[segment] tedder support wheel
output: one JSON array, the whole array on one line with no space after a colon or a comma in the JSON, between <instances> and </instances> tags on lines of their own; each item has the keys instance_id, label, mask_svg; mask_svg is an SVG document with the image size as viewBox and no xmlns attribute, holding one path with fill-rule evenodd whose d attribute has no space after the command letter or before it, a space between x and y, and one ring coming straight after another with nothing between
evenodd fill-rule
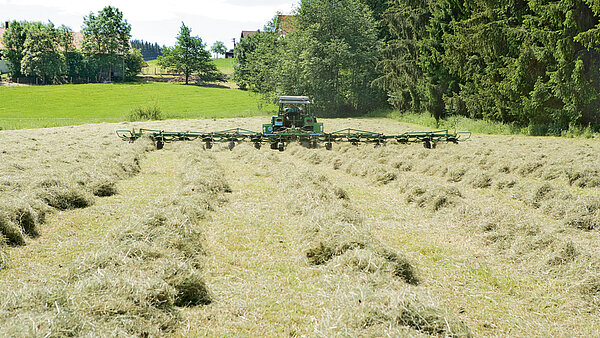
<instances>
[{"instance_id":1,"label":"tedder support wheel","mask_svg":"<svg viewBox=\"0 0 600 338\"><path fill-rule=\"evenodd\" d=\"M164 141L162 139L158 139L160 140L157 140L156 144L156 148L159 150L163 149L164 145Z\"/></svg>"},{"instance_id":2,"label":"tedder support wheel","mask_svg":"<svg viewBox=\"0 0 600 338\"><path fill-rule=\"evenodd\" d=\"M228 145L229 150L231 151L233 150L235 146L235 142L234 141L230 141Z\"/></svg>"},{"instance_id":3,"label":"tedder support wheel","mask_svg":"<svg viewBox=\"0 0 600 338\"><path fill-rule=\"evenodd\" d=\"M332 144L331 142L327 142L325 145L326 150L332 150Z\"/></svg>"},{"instance_id":4,"label":"tedder support wheel","mask_svg":"<svg viewBox=\"0 0 600 338\"><path fill-rule=\"evenodd\" d=\"M283 150L284 152L284 142L280 142L278 145L278 150L282 152Z\"/></svg>"},{"instance_id":5,"label":"tedder support wheel","mask_svg":"<svg viewBox=\"0 0 600 338\"><path fill-rule=\"evenodd\" d=\"M271 142L270 147L272 150L277 150L277 146L278 146L277 142L273 143L272 144Z\"/></svg>"},{"instance_id":6,"label":"tedder support wheel","mask_svg":"<svg viewBox=\"0 0 600 338\"><path fill-rule=\"evenodd\" d=\"M424 148L429 149L433 148L432 147L431 142L429 140L425 140L423 144L424 146Z\"/></svg>"},{"instance_id":7,"label":"tedder support wheel","mask_svg":"<svg viewBox=\"0 0 600 338\"><path fill-rule=\"evenodd\" d=\"M212 143L208 141L205 143L205 148L209 150L212 149Z\"/></svg>"},{"instance_id":8,"label":"tedder support wheel","mask_svg":"<svg viewBox=\"0 0 600 338\"><path fill-rule=\"evenodd\" d=\"M259 142L255 142L254 145L255 148L257 149L261 149L261 143Z\"/></svg>"}]
</instances>

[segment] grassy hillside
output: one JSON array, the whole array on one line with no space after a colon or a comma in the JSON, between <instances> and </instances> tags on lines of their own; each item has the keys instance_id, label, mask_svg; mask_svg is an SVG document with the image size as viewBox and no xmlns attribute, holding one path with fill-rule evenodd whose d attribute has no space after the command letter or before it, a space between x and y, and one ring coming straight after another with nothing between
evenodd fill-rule
<instances>
[{"instance_id":1,"label":"grassy hillside","mask_svg":"<svg viewBox=\"0 0 600 338\"><path fill-rule=\"evenodd\" d=\"M130 110L144 104L157 103L167 118L210 118L243 117L260 115L275 108L269 104L265 104L258 96L244 91L221 88L212 88L161 83L147 83L145 84L100 84L16 87L0 87L0 128L7 129L36 128L103 122L114 122L123 121Z\"/></svg>"},{"instance_id":2,"label":"grassy hillside","mask_svg":"<svg viewBox=\"0 0 600 338\"><path fill-rule=\"evenodd\" d=\"M214 59L212 60L215 64L217 66L218 70L227 75L229 75L233 74L233 65L234 59L230 58L231 59L220 58L218 59Z\"/></svg>"},{"instance_id":3,"label":"grassy hillside","mask_svg":"<svg viewBox=\"0 0 600 338\"><path fill-rule=\"evenodd\" d=\"M205 150L201 141L170 144L155 152L147 139L128 144L114 137L114 129L137 127L176 130L219 130L232 126L257 130L265 118L243 119L158 121L0 132L0 144L13 144L0 154L0 247L0 335L44 335L227 336L518 336L596 336L600 329L600 220L600 143L594 140L542 137L474 135L470 141L427 149L417 144L358 145L334 144L333 150L307 149L291 143L284 153L241 143L230 152L225 144ZM389 133L423 128L382 119L323 119L327 130L351 128Z\"/></svg>"},{"instance_id":4,"label":"grassy hillside","mask_svg":"<svg viewBox=\"0 0 600 338\"><path fill-rule=\"evenodd\" d=\"M212 59L218 70L224 74L229 75L233 74L233 59L218 58L220 59ZM161 69L158 65L156 60L147 61L148 66L143 68L142 71L143 74L160 74L165 72Z\"/></svg>"}]
</instances>

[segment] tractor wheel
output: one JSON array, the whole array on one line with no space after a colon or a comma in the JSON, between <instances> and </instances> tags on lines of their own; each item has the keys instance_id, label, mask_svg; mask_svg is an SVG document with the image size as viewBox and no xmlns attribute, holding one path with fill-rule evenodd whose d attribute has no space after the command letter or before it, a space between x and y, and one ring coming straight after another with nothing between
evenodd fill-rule
<instances>
[{"instance_id":1,"label":"tractor wheel","mask_svg":"<svg viewBox=\"0 0 600 338\"><path fill-rule=\"evenodd\" d=\"M163 149L164 145L164 141L162 139L158 139L160 140L157 140L156 145L157 150L159 150Z\"/></svg>"},{"instance_id":2,"label":"tractor wheel","mask_svg":"<svg viewBox=\"0 0 600 338\"><path fill-rule=\"evenodd\" d=\"M327 142L325 145L326 150L332 150L332 144L331 142Z\"/></svg>"},{"instance_id":3,"label":"tractor wheel","mask_svg":"<svg viewBox=\"0 0 600 338\"><path fill-rule=\"evenodd\" d=\"M234 141L230 141L228 145L229 150L231 151L233 150L235 146L235 142Z\"/></svg>"},{"instance_id":4,"label":"tractor wheel","mask_svg":"<svg viewBox=\"0 0 600 338\"><path fill-rule=\"evenodd\" d=\"M278 149L277 145L278 147L278 143L276 141L275 143L271 143L270 146L270 147L272 150L276 150Z\"/></svg>"},{"instance_id":5,"label":"tractor wheel","mask_svg":"<svg viewBox=\"0 0 600 338\"><path fill-rule=\"evenodd\" d=\"M432 147L431 142L429 140L425 140L423 144L424 146L424 148L429 149L433 148Z\"/></svg>"},{"instance_id":6,"label":"tractor wheel","mask_svg":"<svg viewBox=\"0 0 600 338\"><path fill-rule=\"evenodd\" d=\"M205 143L205 148L208 150L212 149L212 143L208 141Z\"/></svg>"},{"instance_id":7,"label":"tractor wheel","mask_svg":"<svg viewBox=\"0 0 600 338\"><path fill-rule=\"evenodd\" d=\"M280 152L284 151L284 142L280 142L278 145L278 149Z\"/></svg>"},{"instance_id":8,"label":"tractor wheel","mask_svg":"<svg viewBox=\"0 0 600 338\"><path fill-rule=\"evenodd\" d=\"M257 149L261 149L261 143L259 142L255 142L254 145L255 148Z\"/></svg>"}]
</instances>

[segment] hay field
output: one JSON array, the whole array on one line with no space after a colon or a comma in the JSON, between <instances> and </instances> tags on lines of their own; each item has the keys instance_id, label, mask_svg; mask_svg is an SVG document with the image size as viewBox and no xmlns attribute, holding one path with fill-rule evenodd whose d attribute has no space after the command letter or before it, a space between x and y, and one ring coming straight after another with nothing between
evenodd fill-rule
<instances>
[{"instance_id":1,"label":"hay field","mask_svg":"<svg viewBox=\"0 0 600 338\"><path fill-rule=\"evenodd\" d=\"M440 145L432 151L417 145L389 144L385 146L334 144L334 150L306 149L292 143L283 153L242 143L229 152L225 144L206 151L200 142L170 144L155 152L147 139L129 145L113 136L114 129L144 126L168 130L222 130L232 125L258 130L264 118L197 120L79 126L38 130L33 138L24 131L0 131L0 144L12 146L0 149L0 215L2 234L0 273L0 335L30 335L253 336L593 336L600 332L600 143L596 140L475 135L470 142ZM422 129L386 120L325 120L328 131L349 127L390 133Z\"/></svg>"}]
</instances>

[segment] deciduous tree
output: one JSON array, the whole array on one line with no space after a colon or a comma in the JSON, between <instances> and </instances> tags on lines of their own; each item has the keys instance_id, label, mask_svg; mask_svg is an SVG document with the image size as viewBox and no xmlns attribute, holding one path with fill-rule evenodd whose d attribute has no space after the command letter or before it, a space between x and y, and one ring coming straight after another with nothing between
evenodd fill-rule
<instances>
[{"instance_id":1,"label":"deciduous tree","mask_svg":"<svg viewBox=\"0 0 600 338\"><path fill-rule=\"evenodd\" d=\"M211 51L216 54L217 58L218 58L219 55L221 55L225 54L227 50L226 47L224 43L220 41L216 41L211 48Z\"/></svg>"},{"instance_id":2,"label":"deciduous tree","mask_svg":"<svg viewBox=\"0 0 600 338\"><path fill-rule=\"evenodd\" d=\"M159 66L185 75L185 83L189 85L189 79L191 75L195 73L199 75L202 80L208 81L214 78L217 71L216 67L210 58L210 52L205 49L206 45L203 43L201 38L197 36L191 36L191 30L183 22L177 37L177 44L172 47L165 47L163 50L163 55L157 59Z\"/></svg>"}]
</instances>

